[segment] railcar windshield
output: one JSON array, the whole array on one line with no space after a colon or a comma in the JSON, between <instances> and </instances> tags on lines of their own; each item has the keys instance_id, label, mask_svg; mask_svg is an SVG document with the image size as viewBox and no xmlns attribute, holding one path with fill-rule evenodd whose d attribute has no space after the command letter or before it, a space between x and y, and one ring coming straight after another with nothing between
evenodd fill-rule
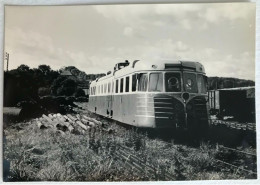
<instances>
[{"instance_id":1,"label":"railcar windshield","mask_svg":"<svg viewBox=\"0 0 260 185\"><path fill-rule=\"evenodd\" d=\"M188 73L184 72L183 75L184 87L187 92L192 93L198 93L197 83L195 82L197 82L196 79L196 74L192 73Z\"/></svg>"},{"instance_id":2,"label":"railcar windshield","mask_svg":"<svg viewBox=\"0 0 260 185\"><path fill-rule=\"evenodd\" d=\"M166 92L180 92L181 90L181 77L180 73L175 73L171 72L169 73L165 73L165 88Z\"/></svg>"},{"instance_id":3,"label":"railcar windshield","mask_svg":"<svg viewBox=\"0 0 260 185\"><path fill-rule=\"evenodd\" d=\"M198 89L199 93L201 93L206 94L207 92L207 81L206 76L199 74L197 75L198 85Z\"/></svg>"},{"instance_id":4,"label":"railcar windshield","mask_svg":"<svg viewBox=\"0 0 260 185\"><path fill-rule=\"evenodd\" d=\"M161 73L150 73L149 80L149 91L152 92L163 92L163 74Z\"/></svg>"}]
</instances>

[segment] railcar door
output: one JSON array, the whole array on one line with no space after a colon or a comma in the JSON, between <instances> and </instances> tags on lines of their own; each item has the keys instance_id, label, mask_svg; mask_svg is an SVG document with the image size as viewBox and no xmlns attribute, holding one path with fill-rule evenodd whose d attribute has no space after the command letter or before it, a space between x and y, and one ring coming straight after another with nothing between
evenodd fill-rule
<instances>
[{"instance_id":1,"label":"railcar door","mask_svg":"<svg viewBox=\"0 0 260 185\"><path fill-rule=\"evenodd\" d=\"M108 89L107 104L107 115L108 117L112 117L113 115L113 109L112 111L113 103L113 87L114 85L112 81L108 83Z\"/></svg>"}]
</instances>

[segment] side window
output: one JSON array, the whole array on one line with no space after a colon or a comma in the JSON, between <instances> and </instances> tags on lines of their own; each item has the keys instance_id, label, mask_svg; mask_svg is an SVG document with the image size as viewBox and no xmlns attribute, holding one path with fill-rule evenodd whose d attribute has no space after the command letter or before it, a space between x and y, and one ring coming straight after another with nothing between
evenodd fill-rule
<instances>
[{"instance_id":1,"label":"side window","mask_svg":"<svg viewBox=\"0 0 260 185\"><path fill-rule=\"evenodd\" d=\"M104 84L104 93L108 92L107 91L107 84L108 83Z\"/></svg>"},{"instance_id":2,"label":"side window","mask_svg":"<svg viewBox=\"0 0 260 185\"><path fill-rule=\"evenodd\" d=\"M114 80L112 83L112 87L111 92L114 93Z\"/></svg>"},{"instance_id":3,"label":"side window","mask_svg":"<svg viewBox=\"0 0 260 185\"><path fill-rule=\"evenodd\" d=\"M135 75L132 75L132 92L135 92L136 90L137 78L137 74L133 74Z\"/></svg>"},{"instance_id":4,"label":"side window","mask_svg":"<svg viewBox=\"0 0 260 185\"><path fill-rule=\"evenodd\" d=\"M115 92L118 93L118 80L116 80L116 83Z\"/></svg>"},{"instance_id":5,"label":"side window","mask_svg":"<svg viewBox=\"0 0 260 185\"><path fill-rule=\"evenodd\" d=\"M121 78L120 83L120 93L124 92L123 91L124 83L124 78Z\"/></svg>"},{"instance_id":6,"label":"side window","mask_svg":"<svg viewBox=\"0 0 260 185\"><path fill-rule=\"evenodd\" d=\"M147 73L140 73L139 76L138 80L139 78L138 85L138 91L146 91L147 89L148 77Z\"/></svg>"},{"instance_id":7,"label":"side window","mask_svg":"<svg viewBox=\"0 0 260 185\"><path fill-rule=\"evenodd\" d=\"M125 81L126 85L125 88L125 92L129 92L129 77L130 76L126 77L126 83Z\"/></svg>"},{"instance_id":8,"label":"side window","mask_svg":"<svg viewBox=\"0 0 260 185\"><path fill-rule=\"evenodd\" d=\"M110 93L110 89L111 83L109 81L108 86L108 93Z\"/></svg>"}]
</instances>

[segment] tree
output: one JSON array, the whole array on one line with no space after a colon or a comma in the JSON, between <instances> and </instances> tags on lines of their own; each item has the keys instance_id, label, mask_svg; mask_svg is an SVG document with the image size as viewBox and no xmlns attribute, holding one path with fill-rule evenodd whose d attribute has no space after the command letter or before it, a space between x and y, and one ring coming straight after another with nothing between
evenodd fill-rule
<instances>
[{"instance_id":1,"label":"tree","mask_svg":"<svg viewBox=\"0 0 260 185\"><path fill-rule=\"evenodd\" d=\"M79 97L86 96L85 92L83 92L85 91L81 89L77 89L75 95L75 97Z\"/></svg>"},{"instance_id":2,"label":"tree","mask_svg":"<svg viewBox=\"0 0 260 185\"><path fill-rule=\"evenodd\" d=\"M42 73L46 75L51 72L51 69L49 65L39 65L38 68Z\"/></svg>"},{"instance_id":3,"label":"tree","mask_svg":"<svg viewBox=\"0 0 260 185\"><path fill-rule=\"evenodd\" d=\"M29 66L25 65L26 64L21 64L17 69L17 71L22 72L28 72L30 70Z\"/></svg>"},{"instance_id":4,"label":"tree","mask_svg":"<svg viewBox=\"0 0 260 185\"><path fill-rule=\"evenodd\" d=\"M68 78L63 76L59 76L53 83L51 87L51 91L53 95L57 95L61 96L63 95L67 96L71 96L76 92L77 86L77 82L75 80L71 79Z\"/></svg>"},{"instance_id":5,"label":"tree","mask_svg":"<svg viewBox=\"0 0 260 185\"><path fill-rule=\"evenodd\" d=\"M60 83L60 87L57 90L57 95L59 95L72 96L75 92L77 88L77 82L76 84L75 80L70 79L66 79Z\"/></svg>"}]
</instances>

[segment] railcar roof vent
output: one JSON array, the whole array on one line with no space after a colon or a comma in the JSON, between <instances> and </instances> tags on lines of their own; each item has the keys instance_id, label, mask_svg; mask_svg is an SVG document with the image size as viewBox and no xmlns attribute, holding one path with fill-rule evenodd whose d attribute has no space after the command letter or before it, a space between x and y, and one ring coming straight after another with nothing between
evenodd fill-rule
<instances>
[{"instance_id":1,"label":"railcar roof vent","mask_svg":"<svg viewBox=\"0 0 260 185\"><path fill-rule=\"evenodd\" d=\"M181 66L181 64L165 64L165 69L178 68L182 67Z\"/></svg>"}]
</instances>

